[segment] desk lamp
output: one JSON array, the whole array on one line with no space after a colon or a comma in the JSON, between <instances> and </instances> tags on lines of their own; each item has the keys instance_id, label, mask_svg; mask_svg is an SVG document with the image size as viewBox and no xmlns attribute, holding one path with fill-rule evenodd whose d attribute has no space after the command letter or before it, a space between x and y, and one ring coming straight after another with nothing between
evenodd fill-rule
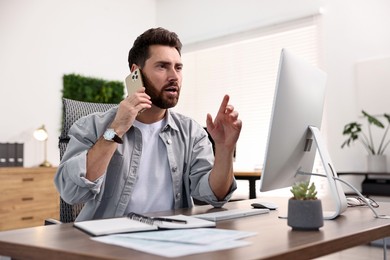
<instances>
[{"instance_id":1,"label":"desk lamp","mask_svg":"<svg viewBox=\"0 0 390 260\"><path fill-rule=\"evenodd\" d=\"M44 125L42 125L42 126L34 131L33 135L36 140L40 141L44 141L44 162L39 165L41 167L51 167L52 165L51 163L47 161L47 145L48 135L47 130L46 130Z\"/></svg>"}]
</instances>

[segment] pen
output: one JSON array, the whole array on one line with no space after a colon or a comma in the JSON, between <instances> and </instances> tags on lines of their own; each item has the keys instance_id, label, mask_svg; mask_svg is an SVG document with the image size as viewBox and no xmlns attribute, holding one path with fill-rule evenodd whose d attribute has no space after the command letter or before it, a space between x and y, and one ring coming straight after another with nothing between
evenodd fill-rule
<instances>
[{"instance_id":1,"label":"pen","mask_svg":"<svg viewBox=\"0 0 390 260\"><path fill-rule=\"evenodd\" d=\"M176 223L187 224L187 221L186 220L182 220L169 218L157 217L153 217L153 220L161 221L166 222Z\"/></svg>"},{"instance_id":2,"label":"pen","mask_svg":"<svg viewBox=\"0 0 390 260\"><path fill-rule=\"evenodd\" d=\"M175 219L171 218L159 217L150 217L139 214L133 212L129 212L127 216L131 219L132 219L146 223L153 224L153 221L160 221L174 223L187 224L187 221L185 220Z\"/></svg>"}]
</instances>

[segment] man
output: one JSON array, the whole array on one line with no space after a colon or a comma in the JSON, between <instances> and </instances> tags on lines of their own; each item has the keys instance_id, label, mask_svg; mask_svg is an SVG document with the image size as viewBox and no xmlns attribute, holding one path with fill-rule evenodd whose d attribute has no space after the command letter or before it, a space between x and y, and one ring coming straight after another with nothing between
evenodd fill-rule
<instances>
[{"instance_id":1,"label":"man","mask_svg":"<svg viewBox=\"0 0 390 260\"><path fill-rule=\"evenodd\" d=\"M127 97L117 106L104 113L96 113L80 119L69 130L70 141L56 174L55 183L62 198L69 203L86 203L75 221L121 216L131 212L141 213L174 209L193 206L192 198L206 202L216 207L220 207L228 201L236 187L233 172L233 154L241 129L242 123L238 118L238 114L230 104L227 94L223 99L215 119L208 113L206 121L207 129L215 143L215 159L206 131L193 120L170 110L178 103L182 80L181 43L176 34L159 27L146 31L136 39L129 53L129 62L130 70L141 69L143 78L144 88Z\"/></svg>"}]
</instances>

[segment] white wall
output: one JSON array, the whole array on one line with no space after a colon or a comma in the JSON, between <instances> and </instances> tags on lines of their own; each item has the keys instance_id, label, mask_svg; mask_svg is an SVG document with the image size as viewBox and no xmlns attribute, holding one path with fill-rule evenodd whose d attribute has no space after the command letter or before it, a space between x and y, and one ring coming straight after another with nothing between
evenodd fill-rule
<instances>
[{"instance_id":1,"label":"white wall","mask_svg":"<svg viewBox=\"0 0 390 260\"><path fill-rule=\"evenodd\" d=\"M323 12L321 42L324 51L323 56L324 69L328 74L328 90L325 108L325 119L323 133L326 139L331 157L338 171L365 170L365 152L358 144L351 148L340 149L343 139L342 132L344 125L349 122L357 119L357 112L365 108L358 108L356 93L355 70L355 63L361 60L390 56L390 32L387 25L390 24L390 2L386 0L367 1L363 0L333 0L323 1L301 0L268 0L239 2L231 0L208 1L204 0L191 1L171 0L157 1L157 24L177 31L183 42L188 44L243 31L315 13L321 8ZM377 93L376 95L390 96L390 87L383 93ZM381 111L390 113L390 101L387 105L387 111ZM169 11L173 15L166 15Z\"/></svg>"},{"instance_id":2,"label":"white wall","mask_svg":"<svg viewBox=\"0 0 390 260\"><path fill-rule=\"evenodd\" d=\"M327 127L328 143L330 152L336 166L339 170L359 170L364 171L366 167L365 156L365 152L360 144L356 144L354 147L341 149L340 146L344 140L341 134L344 125L349 122L357 119L357 113L366 107L359 107L357 100L357 86L355 68L357 62L364 60L383 57L390 57L390 32L388 28L390 21L389 10L390 12L390 2L386 0L367 1L361 0L353 1L355 0L341 1L333 0L327 2L324 18L324 24L323 41L325 52L325 59L326 69L328 73L328 97L326 110L328 129ZM374 93L378 97L385 96L390 97L390 86L382 93ZM390 113L390 101L386 105L387 110L382 112ZM389 161L388 157L388 170L390 170ZM375 99L369 101L375 103ZM390 154L388 149L386 155ZM390 74L390 68L387 69Z\"/></svg>"},{"instance_id":3,"label":"white wall","mask_svg":"<svg viewBox=\"0 0 390 260\"><path fill-rule=\"evenodd\" d=\"M321 5L321 0L247 0L243 1L225 0L215 0L211 1L205 0L188 0L184 1L178 0L165 0L163 1L157 1L157 24L175 31L180 37L185 49L185 44L197 42L239 32L246 31L271 24L293 19L299 17L306 16L318 11L318 9Z\"/></svg>"},{"instance_id":4,"label":"white wall","mask_svg":"<svg viewBox=\"0 0 390 260\"><path fill-rule=\"evenodd\" d=\"M321 5L324 9L322 41L324 52L324 66L329 75L325 116L327 128L325 134L333 161L339 171L348 170L365 170L364 150L358 146L342 150L340 146L343 140L341 132L345 123L356 119L358 110L356 97L355 62L362 60L390 56L390 32L387 28L390 23L390 2L386 0L367 1L363 0L248 0L244 2L229 0L166 0L162 1L106 0L70 0L66 1L54 0L0 0L0 108L2 121L0 129L0 142L13 141L22 141L26 142L25 167L39 164L43 159L41 153L41 145L31 139L32 131L45 122L50 134L49 147L49 161L58 164L57 137L60 129L62 75L68 73L76 73L116 80L121 80L127 72L127 53L136 36L149 27L163 26L178 33L184 44L192 43L237 32L243 31L316 12ZM387 92L377 94L390 96L390 88ZM137 3L137 10L132 12L134 2Z\"/></svg>"},{"instance_id":5,"label":"white wall","mask_svg":"<svg viewBox=\"0 0 390 260\"><path fill-rule=\"evenodd\" d=\"M136 36L155 25L155 0L140 1L130 0L69 0L65 1L57 0L0 0L0 109L1 113L0 142L10 142L19 141L25 143L25 166L35 166L43 161L43 145L32 138L32 132L44 122L49 133L48 150L48 160L57 166L59 162L59 154L57 146L61 119L61 106L62 75L70 73L75 73L112 80L122 80L128 72L127 58L128 52Z\"/></svg>"}]
</instances>

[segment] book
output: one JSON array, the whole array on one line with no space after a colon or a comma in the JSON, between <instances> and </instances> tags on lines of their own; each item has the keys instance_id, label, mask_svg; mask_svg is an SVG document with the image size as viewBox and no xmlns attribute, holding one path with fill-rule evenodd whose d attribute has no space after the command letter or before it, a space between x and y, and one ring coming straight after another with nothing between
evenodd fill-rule
<instances>
[{"instance_id":1,"label":"book","mask_svg":"<svg viewBox=\"0 0 390 260\"><path fill-rule=\"evenodd\" d=\"M149 217L133 213L129 213L127 216L121 217L75 222L73 226L93 236L98 236L114 234L157 230L164 229L190 229L195 228L216 227L216 222L205 220L189 216L182 215L178 215L162 217Z\"/></svg>"}]
</instances>

